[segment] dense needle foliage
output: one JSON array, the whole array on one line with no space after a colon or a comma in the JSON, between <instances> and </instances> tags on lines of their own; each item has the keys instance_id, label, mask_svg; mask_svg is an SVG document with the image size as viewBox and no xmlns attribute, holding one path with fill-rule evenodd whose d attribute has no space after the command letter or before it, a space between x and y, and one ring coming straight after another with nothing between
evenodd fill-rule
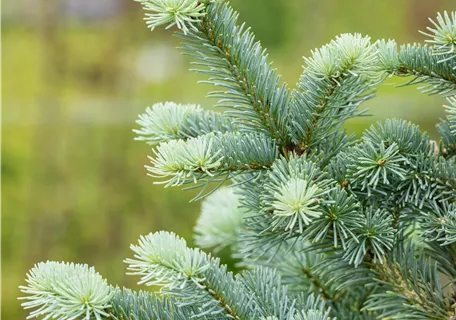
<instances>
[{"instance_id":1,"label":"dense needle foliage","mask_svg":"<svg viewBox=\"0 0 456 320\"><path fill-rule=\"evenodd\" d=\"M392 40L373 41L368 37L357 34L342 34L304 59L304 71L294 90L290 90L267 61L267 54L227 2L218 0L138 0L147 12L145 20L152 30L159 25L177 26L183 52L193 59L194 70L208 76L205 82L218 88L208 95L217 99L222 111L207 111L196 105L181 105L170 102L155 104L139 117L138 139L153 145L147 172L166 186L183 186L201 189L195 200L202 199L202 212L195 228L195 241L202 248L216 251L229 247L244 271L234 275L216 258L196 248L188 248L185 241L173 233L161 231L140 237L139 244L131 246L133 256L125 260L129 274L138 277L139 283L153 288L155 292L139 292L111 287L92 267L54 262L38 263L27 275L27 285L22 287L24 308L31 309L30 318L57 319L122 319L136 320L159 319L255 319L274 320L375 319L420 319L455 320L456 314L456 12L439 14L425 33L428 45L410 44L399 46ZM360 104L373 96L375 86L390 76L410 77L409 85L418 84L424 93L439 94L447 99L447 116L437 126L442 139L434 142L414 124L395 119L373 125L358 139L341 129L344 120L361 114Z\"/></svg>"}]
</instances>

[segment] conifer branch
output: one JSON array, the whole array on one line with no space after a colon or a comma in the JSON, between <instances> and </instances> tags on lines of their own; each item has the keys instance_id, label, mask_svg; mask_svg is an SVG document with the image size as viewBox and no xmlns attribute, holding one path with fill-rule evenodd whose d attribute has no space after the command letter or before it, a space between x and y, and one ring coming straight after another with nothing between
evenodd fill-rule
<instances>
[{"instance_id":1,"label":"conifer branch","mask_svg":"<svg viewBox=\"0 0 456 320\"><path fill-rule=\"evenodd\" d=\"M380 317L394 319L400 319L398 315L408 314L410 318L418 318L439 320L446 319L450 319L454 314L451 306L448 300L444 297L438 276L436 265L430 260L421 255L417 255L413 247L409 245L397 248L397 250L394 254L394 262L390 261L377 269L378 276L378 280L387 287L384 293L374 294L364 309L380 311Z\"/></svg>"},{"instance_id":2,"label":"conifer branch","mask_svg":"<svg viewBox=\"0 0 456 320\"><path fill-rule=\"evenodd\" d=\"M114 291L114 296L111 302L112 306L109 319L116 320L160 319L167 320L189 320L197 315L200 320L215 320L218 318L205 315L198 315L200 311L199 306L192 305L180 306L177 300L171 297L163 296L159 296L153 293L141 291L137 292L127 289L122 289L116 288ZM223 319L221 316L219 319Z\"/></svg>"},{"instance_id":3,"label":"conifer branch","mask_svg":"<svg viewBox=\"0 0 456 320\"><path fill-rule=\"evenodd\" d=\"M430 18L429 17L429 21L433 24L434 28L430 27L426 28L430 33L422 32L421 33L431 38L425 41L433 45L433 54L440 58L439 63L452 62L454 63L454 59L456 58L456 12L449 13L446 11L442 14L438 13L436 21ZM452 69L456 69L455 65Z\"/></svg>"},{"instance_id":4,"label":"conifer branch","mask_svg":"<svg viewBox=\"0 0 456 320\"><path fill-rule=\"evenodd\" d=\"M108 310L111 306L110 302L114 294L113 290L101 276L95 272L94 268L90 268L86 265L53 262L49 262L36 264L30 271L27 276L27 282L28 286L21 286L20 289L27 296L19 298L26 301L21 305L26 309L34 309L27 319L44 316L46 318L73 319L80 318L85 320L89 320L93 318L100 320L105 317L109 317Z\"/></svg>"},{"instance_id":5,"label":"conifer branch","mask_svg":"<svg viewBox=\"0 0 456 320\"><path fill-rule=\"evenodd\" d=\"M456 96L448 98L449 106L444 106L447 112L447 119L443 120L437 125L437 129L439 132L442 138L440 149L440 154L446 158L450 158L456 156Z\"/></svg>"},{"instance_id":6,"label":"conifer branch","mask_svg":"<svg viewBox=\"0 0 456 320\"><path fill-rule=\"evenodd\" d=\"M180 300L182 305L198 303L202 308L200 314L216 314L223 313L229 315L233 319L243 319L248 313L246 306L248 302L248 298L238 301L230 300L230 295L243 295L243 289L234 279L231 273L226 273L226 267L220 266L218 260L213 259L197 249L188 249L184 240L166 232L162 232L142 237L138 246L132 246L136 258L124 260L129 266L130 274L142 276L140 282L149 286L156 285L161 287L162 292L174 295Z\"/></svg>"},{"instance_id":7,"label":"conifer branch","mask_svg":"<svg viewBox=\"0 0 456 320\"><path fill-rule=\"evenodd\" d=\"M286 85L280 85L280 79L267 61L267 55L248 28L243 24L239 27L237 23L238 14L226 3L214 3L207 8L207 13L198 26L198 30L193 30L179 36L183 41L183 51L196 60L194 70L210 76L207 82L216 86L222 87L224 91L213 91L208 96L220 99L217 106L232 108L227 113L244 129L248 131L260 131L276 139L279 146L287 145L289 139L287 135L287 114L288 92Z\"/></svg>"},{"instance_id":8,"label":"conifer branch","mask_svg":"<svg viewBox=\"0 0 456 320\"><path fill-rule=\"evenodd\" d=\"M133 130L139 136L135 140L145 141L149 144L155 144L172 140L180 139L184 140L206 134L214 132L222 133L234 131L235 127L232 124L230 119L217 112L204 110L198 105L182 105L170 102L154 104L151 108L147 108L145 113L140 115L137 122L142 128Z\"/></svg>"},{"instance_id":9,"label":"conifer branch","mask_svg":"<svg viewBox=\"0 0 456 320\"><path fill-rule=\"evenodd\" d=\"M167 186L179 186L184 184L201 182L202 187L211 182L222 182L241 173L257 172L260 174L271 166L279 153L274 141L262 134L243 134L230 132L223 134L209 134L186 140L172 140L166 143L160 143L154 152L156 157L149 157L153 166L145 166L151 177L169 178L162 182Z\"/></svg>"},{"instance_id":10,"label":"conifer branch","mask_svg":"<svg viewBox=\"0 0 456 320\"><path fill-rule=\"evenodd\" d=\"M398 52L396 43L391 40L387 42L383 41L378 42L380 66L380 70L384 71L389 74L398 76L413 77L406 85L412 85L417 84L422 85L418 88L424 93L433 94L451 95L455 93L456 89L456 71L453 67L452 63L448 61L440 61L438 56L434 55L432 49L426 45L422 46L418 44L409 44L401 46Z\"/></svg>"},{"instance_id":11,"label":"conifer branch","mask_svg":"<svg viewBox=\"0 0 456 320\"><path fill-rule=\"evenodd\" d=\"M370 42L370 37L363 37L359 34L352 35L348 34L343 34L327 45L312 52L312 57L305 60L306 64L303 75L297 85L297 89L293 92L290 109L291 135L292 141L297 146L296 151L300 154L304 152L308 154L322 141L338 129L346 119L361 114L357 109L360 104L371 97L371 89L380 79L375 69L376 55L376 49Z\"/></svg>"},{"instance_id":12,"label":"conifer branch","mask_svg":"<svg viewBox=\"0 0 456 320\"><path fill-rule=\"evenodd\" d=\"M224 187L219 189L205 199L202 204L201 210L201 214L196 223L194 230L194 238L197 245L202 248L210 248L217 252L225 247L235 246L237 242L242 226L245 209L239 207L239 196L236 192L236 187Z\"/></svg>"}]
</instances>

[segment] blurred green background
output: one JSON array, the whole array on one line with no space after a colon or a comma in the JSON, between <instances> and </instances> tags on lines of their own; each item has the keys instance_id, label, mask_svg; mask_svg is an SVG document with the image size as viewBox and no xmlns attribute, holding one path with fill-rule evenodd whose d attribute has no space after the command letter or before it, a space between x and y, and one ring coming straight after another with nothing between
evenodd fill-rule
<instances>
[{"instance_id":1,"label":"blurred green background","mask_svg":"<svg viewBox=\"0 0 456 320\"><path fill-rule=\"evenodd\" d=\"M6 319L23 319L27 316L20 308L18 285L24 284L25 273L37 262L45 260L65 260L93 265L110 283L135 287L133 278L125 276L124 258L131 255L128 244L137 242L139 235L162 229L174 231L191 241L192 229L199 210L199 203L188 203L193 193L172 189L164 189L145 174L146 154L151 152L149 147L133 140L132 130L137 114L153 103L168 100L197 103L209 108L215 101L204 98L210 86L195 83L202 77L187 71L189 61L174 49L179 44L177 39L161 28L152 33L146 29L140 5L129 0L16 0L2 4L2 242L2 316ZM361 32L374 38L395 38L399 43L425 40L418 32L428 26L427 17L435 17L437 11L456 9L455 0L384 0L380 1L338 0L231 0L232 4L269 50L271 59L285 80L293 86L302 71L302 57L344 32ZM434 125L442 114L443 98L422 96L415 88L396 89L393 83L400 83L401 79L393 79L379 88L378 97L368 102L372 117L349 120L348 130L358 132L373 122L390 117L404 118L420 124L436 138Z\"/></svg>"}]
</instances>

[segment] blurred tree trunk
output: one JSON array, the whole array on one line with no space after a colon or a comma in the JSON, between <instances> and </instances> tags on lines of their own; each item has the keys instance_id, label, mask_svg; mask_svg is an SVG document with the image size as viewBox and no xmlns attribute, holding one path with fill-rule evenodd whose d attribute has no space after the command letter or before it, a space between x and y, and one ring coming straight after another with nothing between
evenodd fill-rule
<instances>
[{"instance_id":1,"label":"blurred tree trunk","mask_svg":"<svg viewBox=\"0 0 456 320\"><path fill-rule=\"evenodd\" d=\"M40 102L40 121L47 122L54 117L59 118L60 109L59 102L62 76L64 72L64 63L66 56L64 44L60 36L60 32L62 25L62 14L60 8L61 1L57 0L39 0L38 10L39 16L37 29L39 42L42 46L44 54L41 64L41 72L42 86Z\"/></svg>"},{"instance_id":2,"label":"blurred tree trunk","mask_svg":"<svg viewBox=\"0 0 456 320\"><path fill-rule=\"evenodd\" d=\"M58 0L39 0L37 6L38 19L36 28L38 43L43 54L40 64L40 94L37 102L35 114L35 132L31 146L33 160L41 165L33 167L29 188L28 203L27 209L33 219L30 224L30 235L27 259L32 262L43 256L43 250L49 250L54 240L52 230L56 229L58 221L59 205L63 190L62 191L60 180L63 179L59 163L62 156L59 148L64 140L62 132L56 128L65 128L65 120L62 114L61 102L62 94L62 83L65 79L65 63L67 55L62 30L64 18L60 6L62 2ZM38 198L44 194L52 194L52 204L43 204L43 199Z\"/></svg>"},{"instance_id":3,"label":"blurred tree trunk","mask_svg":"<svg viewBox=\"0 0 456 320\"><path fill-rule=\"evenodd\" d=\"M412 1L409 1L410 22L408 25L408 32L416 37L417 30L425 31L426 27L431 25L428 18L434 19L437 15L438 12L442 12L446 10L451 11L456 8L447 7L448 3L449 2L443 1L416 0Z\"/></svg>"}]
</instances>

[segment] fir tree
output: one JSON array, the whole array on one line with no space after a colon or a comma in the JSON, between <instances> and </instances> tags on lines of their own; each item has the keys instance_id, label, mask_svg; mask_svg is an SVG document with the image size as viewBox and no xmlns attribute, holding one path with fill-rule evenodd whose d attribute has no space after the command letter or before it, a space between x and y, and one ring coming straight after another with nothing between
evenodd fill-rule
<instances>
[{"instance_id":1,"label":"fir tree","mask_svg":"<svg viewBox=\"0 0 456 320\"><path fill-rule=\"evenodd\" d=\"M137 245L132 245L133 256L125 260L129 274L138 277L140 285L159 287L159 292L136 292L111 286L89 266L53 262L39 263L27 275L27 285L22 287L24 308L32 310L29 318L58 319L127 319L131 320L166 319L257 319L272 320L375 319L456 319L456 12L439 14L425 33L428 45L410 44L399 46L392 40L372 42L370 38L357 34L342 34L306 58L303 73L294 90L290 90L267 61L267 54L250 30L238 21L238 14L223 0L138 0L147 12L145 20L152 30L159 25L177 26L176 34L182 41L182 50L194 60L194 70L208 76L206 82L219 88L209 93L225 111L206 111L195 105L181 105L170 102L155 104L139 117L138 139L153 145L148 172L167 186L202 188L196 199L203 198L202 213L195 228L195 241L201 248L218 250L228 246L245 270L234 275L216 258L198 249L188 248L185 241L173 233L161 231L141 237ZM345 120L360 114L360 104L373 96L376 85L392 75L412 78L408 84L419 84L423 93L440 94L447 99L447 116L437 127L442 139L434 142L414 124L394 119L373 125L358 139L341 129Z\"/></svg>"}]
</instances>

